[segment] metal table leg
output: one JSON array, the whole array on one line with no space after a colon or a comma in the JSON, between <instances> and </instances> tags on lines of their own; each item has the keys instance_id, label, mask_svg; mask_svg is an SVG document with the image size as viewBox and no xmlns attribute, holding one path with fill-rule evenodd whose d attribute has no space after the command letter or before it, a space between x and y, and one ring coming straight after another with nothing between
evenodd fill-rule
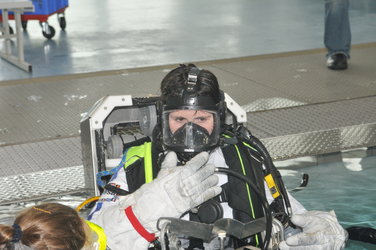
<instances>
[{"instance_id":1,"label":"metal table leg","mask_svg":"<svg viewBox=\"0 0 376 250\"><path fill-rule=\"evenodd\" d=\"M4 35L0 36L0 38L4 38L5 40L4 48L4 52L0 52L0 57L7 61L28 72L32 72L32 66L24 60L23 36L21 32L21 13L24 12L20 9L14 9L14 14L16 25L16 34L10 34L9 22L8 13L8 9L3 9L2 12L3 21ZM17 51L17 56L12 55L11 40L12 37L16 37Z\"/></svg>"}]
</instances>

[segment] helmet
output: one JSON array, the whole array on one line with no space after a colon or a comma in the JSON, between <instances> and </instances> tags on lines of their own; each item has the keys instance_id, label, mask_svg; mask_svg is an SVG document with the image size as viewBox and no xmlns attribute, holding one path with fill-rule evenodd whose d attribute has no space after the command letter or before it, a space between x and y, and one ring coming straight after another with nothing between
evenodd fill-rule
<instances>
[{"instance_id":1,"label":"helmet","mask_svg":"<svg viewBox=\"0 0 376 250\"><path fill-rule=\"evenodd\" d=\"M219 90L217 79L211 72L199 69L193 65L185 65L172 71L173 77L169 73L162 82L162 94L159 106L159 114L162 144L167 148L176 152L180 160L187 161L199 152L211 150L218 146L224 118L225 106L223 92ZM170 88L164 91L163 87Z\"/></svg>"}]
</instances>

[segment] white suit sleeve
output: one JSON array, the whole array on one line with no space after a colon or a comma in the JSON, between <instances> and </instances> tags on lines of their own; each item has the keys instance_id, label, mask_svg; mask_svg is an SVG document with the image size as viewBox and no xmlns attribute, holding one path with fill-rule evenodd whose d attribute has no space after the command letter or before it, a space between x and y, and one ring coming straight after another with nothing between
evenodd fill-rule
<instances>
[{"instance_id":1,"label":"white suit sleeve","mask_svg":"<svg viewBox=\"0 0 376 250\"><path fill-rule=\"evenodd\" d=\"M302 214L306 212L307 211L301 203L297 200L287 191L288 196L291 204L292 209L292 213L295 214Z\"/></svg>"},{"instance_id":2,"label":"white suit sleeve","mask_svg":"<svg viewBox=\"0 0 376 250\"><path fill-rule=\"evenodd\" d=\"M101 196L89 215L88 219L103 228L107 237L107 244L111 250L130 249L128 250L137 249L148 249L149 242L139 235L137 231L135 230L125 214L124 200L128 199L130 202L132 198L132 195L124 196L122 197L108 191L105 191ZM113 177L109 183L121 189L128 190L128 186L125 173L122 167ZM123 203L123 205L119 204Z\"/></svg>"},{"instance_id":3,"label":"white suit sleeve","mask_svg":"<svg viewBox=\"0 0 376 250\"><path fill-rule=\"evenodd\" d=\"M129 203L124 200L128 200L131 205L132 194L125 197L121 197L120 200L122 200L123 205L121 206L119 202L100 210L92 220L93 222L97 224L103 228L106 234L107 238L107 243L108 247L112 250L121 250L125 249L134 250L140 250L147 249L150 243L140 236L126 216L124 209L125 209L124 204Z\"/></svg>"},{"instance_id":4,"label":"white suit sleeve","mask_svg":"<svg viewBox=\"0 0 376 250\"><path fill-rule=\"evenodd\" d=\"M177 167L177 155L173 152L169 152L162 163L160 172L156 178L152 181L144 184L133 193L125 196L117 196L107 191L101 198L91 216L92 220L104 229L108 239L108 246L116 250L116 246L122 249L148 249L149 241L152 242L157 237L153 234L158 232L157 227L157 222L160 217L173 217L177 218L192 208L197 206L221 193L222 189L217 186L218 178L215 174L215 166L212 164L206 164L209 157L208 152L202 152L190 160L182 167ZM120 183L114 183L112 179L111 184L121 188Z\"/></svg>"}]
</instances>

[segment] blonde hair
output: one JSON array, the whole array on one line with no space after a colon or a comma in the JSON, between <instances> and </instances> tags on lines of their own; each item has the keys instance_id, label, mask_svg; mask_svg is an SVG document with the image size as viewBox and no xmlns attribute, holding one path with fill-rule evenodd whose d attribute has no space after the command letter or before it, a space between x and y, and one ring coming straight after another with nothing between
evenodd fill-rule
<instances>
[{"instance_id":1,"label":"blonde hair","mask_svg":"<svg viewBox=\"0 0 376 250\"><path fill-rule=\"evenodd\" d=\"M37 250L80 250L85 244L86 238L84 222L73 208L57 203L47 203L28 208L22 211L15 219L14 224L19 225L22 231L22 235L19 241L23 244ZM0 249L10 244L17 232L14 227L6 225L0 225Z\"/></svg>"}]
</instances>

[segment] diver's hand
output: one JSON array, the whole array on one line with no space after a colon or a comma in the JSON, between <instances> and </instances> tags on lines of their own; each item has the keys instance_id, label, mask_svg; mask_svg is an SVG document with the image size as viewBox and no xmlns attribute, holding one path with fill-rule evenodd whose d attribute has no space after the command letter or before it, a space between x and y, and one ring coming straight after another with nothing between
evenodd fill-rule
<instances>
[{"instance_id":1,"label":"diver's hand","mask_svg":"<svg viewBox=\"0 0 376 250\"><path fill-rule=\"evenodd\" d=\"M177 157L176 153L172 152L168 152L170 153L167 153L161 165L161 168L157 176L159 179L170 174L177 169Z\"/></svg>"},{"instance_id":2,"label":"diver's hand","mask_svg":"<svg viewBox=\"0 0 376 250\"><path fill-rule=\"evenodd\" d=\"M132 194L134 199L134 204L132 204L132 208L136 216L142 225L150 232L157 232L156 226L157 220L161 217L179 217L185 212L218 195L222 191L221 187L216 186L218 182L218 177L214 174L215 166L211 164L205 165L208 159L208 152L203 152L197 155L183 166L177 166L177 158L175 152L169 152L166 156L159 174L156 179L149 183L143 185L136 191Z\"/></svg>"},{"instance_id":3,"label":"diver's hand","mask_svg":"<svg viewBox=\"0 0 376 250\"><path fill-rule=\"evenodd\" d=\"M327 212L321 211L309 211L300 215L292 215L291 221L297 226L302 228L303 232L299 233L288 238L284 241L280 243L279 248L283 250L337 250L344 249L347 238L347 233L338 222L337 218L334 211Z\"/></svg>"}]
</instances>

